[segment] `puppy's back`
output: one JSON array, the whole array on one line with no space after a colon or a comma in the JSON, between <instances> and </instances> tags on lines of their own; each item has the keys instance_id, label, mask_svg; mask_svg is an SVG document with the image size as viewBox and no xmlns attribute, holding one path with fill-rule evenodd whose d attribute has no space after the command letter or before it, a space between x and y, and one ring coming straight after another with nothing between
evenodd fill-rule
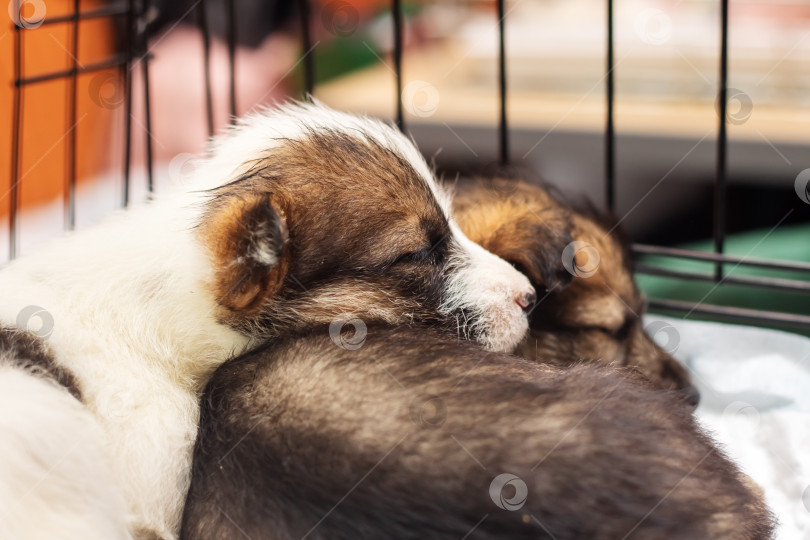
<instances>
[{"instance_id":1,"label":"puppy's back","mask_svg":"<svg viewBox=\"0 0 810 540\"><path fill-rule=\"evenodd\" d=\"M275 539L440 538L528 538L680 538L766 538L771 530L770 516L759 498L744 485L742 475L698 429L687 409L670 396L601 366L583 365L565 371L478 349L426 330L398 330L370 327L365 345L353 352L334 345L325 328L230 362L217 371L205 394L191 486L184 518L184 538L271 538Z\"/></svg>"}]
</instances>

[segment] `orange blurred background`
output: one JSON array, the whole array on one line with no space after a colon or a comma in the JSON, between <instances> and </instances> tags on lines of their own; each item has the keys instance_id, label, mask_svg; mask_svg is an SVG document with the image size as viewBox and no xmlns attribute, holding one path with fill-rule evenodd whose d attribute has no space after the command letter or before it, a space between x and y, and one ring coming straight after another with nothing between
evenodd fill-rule
<instances>
[{"instance_id":1,"label":"orange blurred background","mask_svg":"<svg viewBox=\"0 0 810 540\"><path fill-rule=\"evenodd\" d=\"M70 125L70 76L22 86L22 124L19 148L18 184L20 208L28 208L64 197L68 180L70 131L75 128L77 184L110 167L110 152L106 150L110 127L116 114L120 114L112 104L115 100L124 98L117 80L118 69L112 69L82 74L77 77L75 126ZM74 21L37 26L33 18L45 3L28 1L21 4L21 20L27 20L32 27L19 29L22 52L22 75L24 79L72 69L75 62L71 56ZM7 219L10 207L13 113L15 30L12 4L0 30L0 173L0 219ZM77 60L79 66L86 66L106 60L113 55L115 42L113 22L107 17L80 21ZM48 0L46 18L72 15L73 2L65 0ZM99 0L81 1L81 11L88 11L103 5Z\"/></svg>"}]
</instances>

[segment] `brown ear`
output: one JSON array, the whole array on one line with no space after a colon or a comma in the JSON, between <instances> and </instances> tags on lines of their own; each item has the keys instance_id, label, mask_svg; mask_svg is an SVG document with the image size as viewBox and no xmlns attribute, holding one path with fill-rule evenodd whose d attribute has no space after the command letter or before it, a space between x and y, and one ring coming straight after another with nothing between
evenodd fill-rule
<instances>
[{"instance_id":1,"label":"brown ear","mask_svg":"<svg viewBox=\"0 0 810 540\"><path fill-rule=\"evenodd\" d=\"M287 273L289 257L287 253L288 233L284 211L274 203L271 194L249 194L222 201L211 211L203 227L204 240L212 255L215 271L215 294L219 304L230 310L249 313L258 310L267 299L279 290Z\"/></svg>"},{"instance_id":2,"label":"brown ear","mask_svg":"<svg viewBox=\"0 0 810 540\"><path fill-rule=\"evenodd\" d=\"M493 235L482 246L510 263L527 276L534 287L539 290L563 289L570 283L573 277L565 268L560 255L566 245L573 241L568 229L556 229L532 222L527 219L504 224Z\"/></svg>"}]
</instances>

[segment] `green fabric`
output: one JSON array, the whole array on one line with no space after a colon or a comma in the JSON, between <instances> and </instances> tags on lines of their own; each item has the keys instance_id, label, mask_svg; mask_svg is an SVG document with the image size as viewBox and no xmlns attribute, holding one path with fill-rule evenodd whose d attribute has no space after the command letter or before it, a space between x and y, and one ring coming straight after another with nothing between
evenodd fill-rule
<instances>
[{"instance_id":1,"label":"green fabric","mask_svg":"<svg viewBox=\"0 0 810 540\"><path fill-rule=\"evenodd\" d=\"M638 274L637 278L640 288L650 297L755 309L810 315L810 294L798 292L783 292L765 288L723 284L716 286L714 282L685 280ZM770 260L782 260L810 262L810 224L781 227L775 230L756 230L727 237L725 251L728 255ZM637 262L670 270L711 274L714 269L714 264L668 257L643 255ZM806 273L777 271L740 265L729 264L724 266L725 274L733 276L767 276L805 281L809 278ZM682 246L688 249L712 251L712 241L703 241ZM810 336L810 329L799 332ZM695 314L689 318L699 318Z\"/></svg>"}]
</instances>

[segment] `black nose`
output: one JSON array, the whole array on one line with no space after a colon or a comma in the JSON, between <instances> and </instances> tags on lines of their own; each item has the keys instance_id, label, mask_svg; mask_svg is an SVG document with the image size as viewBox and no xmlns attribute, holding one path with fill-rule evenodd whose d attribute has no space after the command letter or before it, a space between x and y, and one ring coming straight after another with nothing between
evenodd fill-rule
<instances>
[{"instance_id":1,"label":"black nose","mask_svg":"<svg viewBox=\"0 0 810 540\"><path fill-rule=\"evenodd\" d=\"M700 394L697 388L691 385L680 390L681 395L685 402L689 405L696 409L700 401Z\"/></svg>"},{"instance_id":2,"label":"black nose","mask_svg":"<svg viewBox=\"0 0 810 540\"><path fill-rule=\"evenodd\" d=\"M520 304L523 309L527 313L532 310L537 299L537 294L533 291L524 295L523 300Z\"/></svg>"}]
</instances>

